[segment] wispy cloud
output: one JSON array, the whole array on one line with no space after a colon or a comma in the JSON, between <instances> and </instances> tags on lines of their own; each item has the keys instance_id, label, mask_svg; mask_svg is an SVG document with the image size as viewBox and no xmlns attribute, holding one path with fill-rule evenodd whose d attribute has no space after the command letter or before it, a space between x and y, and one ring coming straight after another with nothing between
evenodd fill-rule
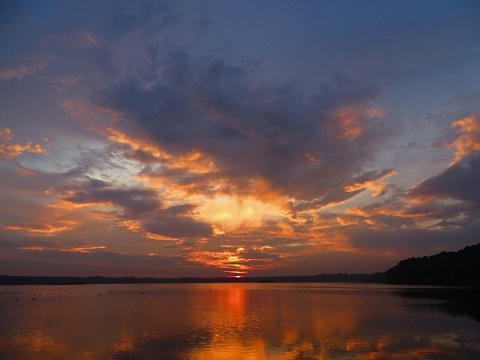
<instances>
[{"instance_id":1,"label":"wispy cloud","mask_svg":"<svg viewBox=\"0 0 480 360\"><path fill-rule=\"evenodd\" d=\"M0 66L0 80L10 80L15 79L19 80L25 77L33 75L44 70L55 58L53 55L47 54L36 54L38 55L26 57L22 59L17 60L15 64L8 66Z\"/></svg>"},{"instance_id":2,"label":"wispy cloud","mask_svg":"<svg viewBox=\"0 0 480 360\"><path fill-rule=\"evenodd\" d=\"M72 229L76 226L76 222L71 220L58 221L58 225L44 224L24 224L20 223L14 224L10 224L5 227L9 230L21 231L34 234L45 235L55 234L61 232L67 231Z\"/></svg>"}]
</instances>

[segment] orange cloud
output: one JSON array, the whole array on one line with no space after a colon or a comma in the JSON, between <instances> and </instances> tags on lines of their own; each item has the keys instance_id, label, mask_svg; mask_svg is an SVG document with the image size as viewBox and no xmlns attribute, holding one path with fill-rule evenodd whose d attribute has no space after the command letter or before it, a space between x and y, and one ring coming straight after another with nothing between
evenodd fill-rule
<instances>
[{"instance_id":1,"label":"orange cloud","mask_svg":"<svg viewBox=\"0 0 480 360\"><path fill-rule=\"evenodd\" d=\"M379 229L380 226L378 222L373 219L373 216L377 214L386 214L391 215L391 213L385 209L381 209L377 208L373 209L369 209L368 211L363 208L357 207L353 208L351 208L346 210L346 214L351 215L353 215L362 218L362 220L365 224L370 225L372 229Z\"/></svg>"},{"instance_id":2,"label":"orange cloud","mask_svg":"<svg viewBox=\"0 0 480 360\"><path fill-rule=\"evenodd\" d=\"M389 185L389 184L379 182L375 181L367 181L363 183L356 183L352 185L345 186L344 189L347 192L353 192L364 188L368 189L372 191L372 197L376 197L380 196L384 194Z\"/></svg>"},{"instance_id":3,"label":"orange cloud","mask_svg":"<svg viewBox=\"0 0 480 360\"><path fill-rule=\"evenodd\" d=\"M377 197L382 196L386 191L389 185L389 184L376 181L396 174L396 170L392 170L382 176L378 179L374 181L370 180L362 182L358 182L352 185L348 185L343 188L347 192L352 192L357 191L364 188L368 189L372 191L372 196Z\"/></svg>"},{"instance_id":4,"label":"orange cloud","mask_svg":"<svg viewBox=\"0 0 480 360\"><path fill-rule=\"evenodd\" d=\"M101 135L105 135L108 140L112 142L117 144L128 145L132 149L136 151L141 151L147 154L157 161L162 162L166 161L170 158L169 154L161 149L157 146L147 142L146 141L129 135L121 131L114 128L109 127L106 128L104 134L102 131Z\"/></svg>"},{"instance_id":5,"label":"orange cloud","mask_svg":"<svg viewBox=\"0 0 480 360\"><path fill-rule=\"evenodd\" d=\"M354 139L363 134L364 130L364 123L363 123L366 118L370 118L382 116L384 113L383 109L375 108L348 107L339 110L334 113L334 117L342 131L342 135L339 137L346 139Z\"/></svg>"},{"instance_id":6,"label":"orange cloud","mask_svg":"<svg viewBox=\"0 0 480 360\"><path fill-rule=\"evenodd\" d=\"M358 225L359 221L356 219L352 219L341 217L337 217L337 222L342 226L346 227L351 226Z\"/></svg>"},{"instance_id":7,"label":"orange cloud","mask_svg":"<svg viewBox=\"0 0 480 360\"><path fill-rule=\"evenodd\" d=\"M476 151L480 151L480 117L479 112L471 115L464 118L458 120L452 123L452 127L458 128L461 134L454 142L449 145L451 147L455 149L455 155L450 165L453 165L471 153Z\"/></svg>"},{"instance_id":8,"label":"orange cloud","mask_svg":"<svg viewBox=\"0 0 480 360\"><path fill-rule=\"evenodd\" d=\"M126 220L119 222L119 226L125 227L126 228L134 232L137 232L141 230L142 228L142 224L140 221L136 220Z\"/></svg>"},{"instance_id":9,"label":"orange cloud","mask_svg":"<svg viewBox=\"0 0 480 360\"><path fill-rule=\"evenodd\" d=\"M219 268L230 271L235 270L239 271L241 270L245 271L249 269L248 265L244 263L244 260L239 257L236 252L226 251L208 251L194 251L189 253L188 260L204 264L210 266Z\"/></svg>"},{"instance_id":10,"label":"orange cloud","mask_svg":"<svg viewBox=\"0 0 480 360\"><path fill-rule=\"evenodd\" d=\"M67 221L66 220L59 222L63 225L56 226L49 224L34 224L32 225L16 224L7 225L5 229L17 231L22 231L34 234L41 234L45 235L58 233L59 232L68 231L74 229L77 222L75 221Z\"/></svg>"},{"instance_id":11,"label":"orange cloud","mask_svg":"<svg viewBox=\"0 0 480 360\"><path fill-rule=\"evenodd\" d=\"M171 236L166 236L153 233L149 232L145 232L145 237L148 239L160 241L173 241L177 242L182 240L175 238Z\"/></svg>"},{"instance_id":12,"label":"orange cloud","mask_svg":"<svg viewBox=\"0 0 480 360\"><path fill-rule=\"evenodd\" d=\"M160 163L170 169L180 169L196 174L215 173L218 169L213 158L197 150L193 150L177 156L167 152L157 145L144 139L132 136L112 127L108 127L103 131L97 129L97 133L105 136L110 141L117 144L125 145L138 154L132 153L128 155L133 158L138 157L139 153L145 156L139 161L141 162L147 158L151 161Z\"/></svg>"},{"instance_id":13,"label":"orange cloud","mask_svg":"<svg viewBox=\"0 0 480 360\"><path fill-rule=\"evenodd\" d=\"M89 253L96 250L101 250L106 249L106 246L102 245L82 245L74 247L58 248L43 246L39 245L37 246L32 246L20 247L19 249L23 250L32 251L53 251L68 252L85 253Z\"/></svg>"},{"instance_id":14,"label":"orange cloud","mask_svg":"<svg viewBox=\"0 0 480 360\"><path fill-rule=\"evenodd\" d=\"M172 159L168 166L173 169L183 169L196 174L213 173L219 170L218 169L214 161L211 157L201 153L200 151L194 150L186 154Z\"/></svg>"},{"instance_id":15,"label":"orange cloud","mask_svg":"<svg viewBox=\"0 0 480 360\"><path fill-rule=\"evenodd\" d=\"M85 253L89 253L92 251L97 250L101 250L106 249L106 246L102 245L83 245L79 246L70 248L64 248L60 249L60 251L65 252L70 252Z\"/></svg>"},{"instance_id":16,"label":"orange cloud","mask_svg":"<svg viewBox=\"0 0 480 360\"><path fill-rule=\"evenodd\" d=\"M31 141L24 144L7 144L14 139L14 135L10 128L0 128L0 159L12 159L21 155L26 152L30 153L39 154L44 154L47 152L47 148L51 143L49 139L45 137L44 141L45 145L35 144Z\"/></svg>"},{"instance_id":17,"label":"orange cloud","mask_svg":"<svg viewBox=\"0 0 480 360\"><path fill-rule=\"evenodd\" d=\"M222 246L223 250L221 251L208 250L198 251L190 251L187 260L222 269L226 273L236 276L240 276L247 273L249 270L266 269L272 268L276 266L275 259L279 257L279 254L275 253L273 247L269 246L255 246L251 247L237 246Z\"/></svg>"}]
</instances>

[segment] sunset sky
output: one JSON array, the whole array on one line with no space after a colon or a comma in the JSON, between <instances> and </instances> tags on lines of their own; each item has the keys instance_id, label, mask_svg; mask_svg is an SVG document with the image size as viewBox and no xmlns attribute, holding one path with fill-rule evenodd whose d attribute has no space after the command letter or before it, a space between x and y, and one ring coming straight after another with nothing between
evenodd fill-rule
<instances>
[{"instance_id":1,"label":"sunset sky","mask_svg":"<svg viewBox=\"0 0 480 360\"><path fill-rule=\"evenodd\" d=\"M480 2L476 0L352 1L212 1L116 1L14 0L0 3L0 274L14 275L195 276L252 276L384 271L403 258L459 249L480 242Z\"/></svg>"}]
</instances>

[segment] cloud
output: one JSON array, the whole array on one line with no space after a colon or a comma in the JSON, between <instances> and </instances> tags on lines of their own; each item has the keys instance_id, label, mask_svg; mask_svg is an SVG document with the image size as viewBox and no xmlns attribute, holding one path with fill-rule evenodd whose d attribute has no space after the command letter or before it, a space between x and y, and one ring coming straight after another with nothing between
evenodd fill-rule
<instances>
[{"instance_id":1,"label":"cloud","mask_svg":"<svg viewBox=\"0 0 480 360\"><path fill-rule=\"evenodd\" d=\"M111 205L119 207L124 210L122 216L131 217L136 217L142 214L154 211L160 207L160 202L157 197L157 193L153 190L139 189L114 188L108 183L100 180L92 179L87 182L82 184L69 186L69 185L64 186L57 195L61 200L75 204L84 205Z\"/></svg>"},{"instance_id":2,"label":"cloud","mask_svg":"<svg viewBox=\"0 0 480 360\"><path fill-rule=\"evenodd\" d=\"M282 271L281 264L309 273L317 268L334 269L363 262L385 263L390 249L406 250L415 241L401 236L451 235L463 226L473 231L480 200L474 190L478 183L479 115L471 112L478 103L478 92L465 77L474 66L477 50L473 47L477 22L459 7L437 7L434 12L417 12L415 16L393 16L411 14L411 7L402 5L392 12L388 6L360 14L331 6L320 16L349 20L284 24L311 8L299 6L277 8L280 21L267 26L255 16L272 12L268 4L252 11L253 21L247 32L241 25L223 26L229 22L230 4L220 10L189 8L173 2L120 2L114 5L76 3L43 11L15 4L7 29L6 51L1 56L0 80L8 95L4 100L8 119L0 133L1 177L2 183L1 231L23 247L22 254L39 255L54 265L53 256L90 262L95 270L123 261L133 266L133 257L123 257L114 251L133 251L172 256L172 263L204 269L216 266L233 274L245 271ZM54 135L56 142L15 138L10 122L17 122L18 134L37 130ZM88 254L60 251L84 245L84 238L108 249L92 249ZM448 79L452 80L447 93L433 95ZM421 178L427 178L407 192L398 184L411 184ZM154 262L139 255L135 261ZM445 50L445 36L453 40ZM435 101L449 110L443 114ZM400 244L388 246L389 237ZM369 238L376 253L368 251ZM454 152L450 167L444 167ZM434 152L429 143L436 139ZM25 97L36 99L25 104ZM46 154L37 158L28 154ZM38 242L43 237L51 243Z\"/></svg>"},{"instance_id":3,"label":"cloud","mask_svg":"<svg viewBox=\"0 0 480 360\"><path fill-rule=\"evenodd\" d=\"M71 221L63 220L64 221L59 221L59 225L43 224L26 224L22 223L8 224L6 227L7 230L24 231L32 234L36 234L44 236L57 233L66 231L71 230L75 227L76 223L75 221Z\"/></svg>"},{"instance_id":4,"label":"cloud","mask_svg":"<svg viewBox=\"0 0 480 360\"><path fill-rule=\"evenodd\" d=\"M375 143L383 140L379 125L384 111L369 106L369 102L379 94L379 89L358 82L339 74L331 85L320 87L313 93L304 91L301 84L289 84L277 85L252 81L248 65L230 65L224 59L203 63L183 53L176 52L166 56L162 70L164 79L153 86L146 87L132 79L104 90L96 101L101 106L123 114L123 121L118 123L116 131L110 130L111 135L133 130L145 142L156 145L160 150L179 158L195 152L210 161L214 166L206 171L215 172L217 178L225 179L242 191L250 178L262 178L272 189L276 189L288 196L304 200L311 200L323 196L328 189L361 175L361 166L375 156ZM141 148L132 146L138 155Z\"/></svg>"},{"instance_id":5,"label":"cloud","mask_svg":"<svg viewBox=\"0 0 480 360\"><path fill-rule=\"evenodd\" d=\"M400 231L388 228L373 232L367 229L357 228L349 230L348 234L351 244L356 248L381 256L391 257L392 266L401 259L413 256L422 256L434 254L441 251L452 251L473 244L478 243L478 238L480 235L480 223L478 221L458 227L451 227L438 231L430 229L407 228Z\"/></svg>"},{"instance_id":6,"label":"cloud","mask_svg":"<svg viewBox=\"0 0 480 360\"><path fill-rule=\"evenodd\" d=\"M47 54L36 54L35 56L31 56L18 60L16 60L16 64L11 66L0 67L0 80L22 79L25 77L33 75L45 69L49 64L55 57L51 55Z\"/></svg>"},{"instance_id":7,"label":"cloud","mask_svg":"<svg viewBox=\"0 0 480 360\"><path fill-rule=\"evenodd\" d=\"M12 159L17 157L25 153L44 154L47 152L47 147L52 143L47 137L44 140L45 145L35 144L30 141L24 144L16 143L11 143L14 138L14 134L10 128L0 128L0 159Z\"/></svg>"},{"instance_id":8,"label":"cloud","mask_svg":"<svg viewBox=\"0 0 480 360\"><path fill-rule=\"evenodd\" d=\"M210 225L201 221L194 219L192 212L195 207L188 205L179 205L157 211L155 215L147 219L144 223L144 228L147 233L147 238L162 240L181 240L187 238L193 238L197 239L202 238L206 238L214 234Z\"/></svg>"},{"instance_id":9,"label":"cloud","mask_svg":"<svg viewBox=\"0 0 480 360\"><path fill-rule=\"evenodd\" d=\"M449 146L455 149L455 156L451 164L454 164L458 162L463 158L473 152L480 152L480 116L477 112L471 115L453 122L452 127L460 130L460 136Z\"/></svg>"},{"instance_id":10,"label":"cloud","mask_svg":"<svg viewBox=\"0 0 480 360\"><path fill-rule=\"evenodd\" d=\"M480 184L480 120L477 112L468 116L452 122L452 127L458 130L459 134L457 138L447 146L455 149L454 158L450 164L445 170L434 176L428 178L424 180L411 189L407 194L412 199L419 202L437 201L443 199L453 201L461 201L470 204L480 205L480 196L477 190L478 184Z\"/></svg>"},{"instance_id":11,"label":"cloud","mask_svg":"<svg viewBox=\"0 0 480 360\"><path fill-rule=\"evenodd\" d=\"M464 201L468 203L472 203L480 205L480 192L477 190L480 183L480 154L476 153L468 156L457 162L438 175L429 178L423 181L414 188L409 194L411 197L422 199L436 199L440 198Z\"/></svg>"},{"instance_id":12,"label":"cloud","mask_svg":"<svg viewBox=\"0 0 480 360\"><path fill-rule=\"evenodd\" d=\"M84 30L77 30L71 33L55 34L50 34L43 37L38 42L44 46L52 45L53 44L67 46L79 50L85 50L86 48L98 46L100 41L95 34L90 31Z\"/></svg>"},{"instance_id":13,"label":"cloud","mask_svg":"<svg viewBox=\"0 0 480 360\"><path fill-rule=\"evenodd\" d=\"M71 247L61 247L57 246L55 247L40 245L26 246L22 246L18 248L19 250L36 251L51 251L68 252L85 253L89 253L93 251L103 250L107 247L103 245L96 245L87 244Z\"/></svg>"},{"instance_id":14,"label":"cloud","mask_svg":"<svg viewBox=\"0 0 480 360\"><path fill-rule=\"evenodd\" d=\"M81 244L74 246L50 246L40 243L15 248L9 247L4 249L2 261L0 265L0 273L24 275L45 275L50 276L60 274L64 276L94 276L98 275L111 276L130 276L134 274L138 276L147 276L168 277L191 276L193 264L178 256L159 256L132 254L124 254L113 251L106 250L105 246L96 244ZM218 276L221 272L206 268L201 270L207 276ZM21 270L18 266L19 261L22 265ZM197 271L200 265L196 264Z\"/></svg>"},{"instance_id":15,"label":"cloud","mask_svg":"<svg viewBox=\"0 0 480 360\"><path fill-rule=\"evenodd\" d=\"M242 275L250 271L265 269L271 269L277 267L281 256L272 246L258 246L254 245L249 247L230 246L224 245L220 251L202 250L198 250L189 252L189 260L224 270L228 274L234 276Z\"/></svg>"}]
</instances>

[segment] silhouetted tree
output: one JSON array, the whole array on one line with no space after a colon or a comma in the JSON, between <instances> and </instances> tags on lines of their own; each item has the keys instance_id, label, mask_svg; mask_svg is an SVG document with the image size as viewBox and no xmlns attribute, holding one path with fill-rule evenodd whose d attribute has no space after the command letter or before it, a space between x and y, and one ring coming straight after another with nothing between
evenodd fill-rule
<instances>
[{"instance_id":1,"label":"silhouetted tree","mask_svg":"<svg viewBox=\"0 0 480 360\"><path fill-rule=\"evenodd\" d=\"M399 262L396 266L389 269L386 273L386 283L399 284L438 285L480 286L480 244L468 246L457 252L442 252L435 255L418 258L410 258Z\"/></svg>"}]
</instances>

